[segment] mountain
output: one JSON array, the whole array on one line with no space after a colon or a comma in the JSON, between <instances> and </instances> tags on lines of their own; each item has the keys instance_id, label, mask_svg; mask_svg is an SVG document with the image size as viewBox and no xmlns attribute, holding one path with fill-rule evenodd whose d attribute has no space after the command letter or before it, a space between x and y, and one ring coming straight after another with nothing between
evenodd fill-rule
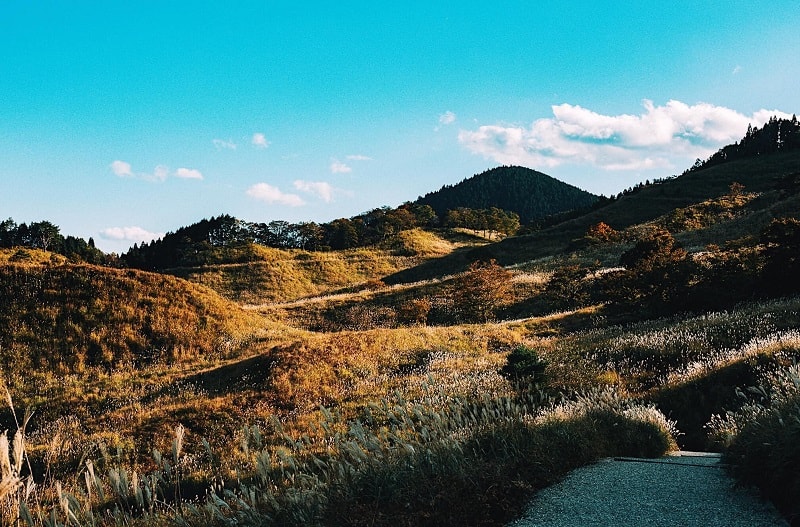
<instances>
[{"instance_id":1,"label":"mountain","mask_svg":"<svg viewBox=\"0 0 800 527\"><path fill-rule=\"evenodd\" d=\"M414 204L431 206L440 217L444 217L448 211L459 208L486 209L493 207L517 213L522 224L534 222L555 214L589 207L599 200L597 196L534 170L518 166L501 166L489 170L462 181L455 185L447 185L418 199Z\"/></svg>"}]
</instances>

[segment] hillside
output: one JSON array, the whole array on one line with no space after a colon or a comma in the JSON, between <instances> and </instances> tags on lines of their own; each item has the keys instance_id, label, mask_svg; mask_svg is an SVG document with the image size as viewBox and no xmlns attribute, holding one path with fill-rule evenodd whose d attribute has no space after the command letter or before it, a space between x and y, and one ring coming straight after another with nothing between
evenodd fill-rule
<instances>
[{"instance_id":1,"label":"hillside","mask_svg":"<svg viewBox=\"0 0 800 527\"><path fill-rule=\"evenodd\" d=\"M448 211L460 208L479 209L488 209L493 207L519 214L521 223L526 224L557 214L572 210L590 207L598 200L597 196L560 181L535 170L518 166L502 166L483 172L454 185L448 185L415 200L417 205L430 205L440 217L445 217Z\"/></svg>"},{"instance_id":2,"label":"hillside","mask_svg":"<svg viewBox=\"0 0 800 527\"><path fill-rule=\"evenodd\" d=\"M200 359L227 357L237 352L266 322L223 299L209 289L168 276L132 270L119 270L96 266L63 263L64 258L41 251L0 250L0 365L1 370L8 372L43 367L69 371L79 371L92 366L110 368L131 364L190 362Z\"/></svg>"},{"instance_id":3,"label":"hillside","mask_svg":"<svg viewBox=\"0 0 800 527\"><path fill-rule=\"evenodd\" d=\"M610 202L605 206L591 210L579 216L527 235L512 237L474 251L457 253L384 278L387 283L411 282L431 278L464 270L475 259L495 259L504 265L512 265L553 255L566 254L576 249L575 242L582 239L592 225L603 222L618 230L654 220L674 210L726 194L733 183L743 184L746 191L761 194L765 197L753 205L763 208L777 205L786 192L786 185L791 185L800 170L800 151L789 151L731 161L723 164L714 164L705 169L689 171L680 176L637 189ZM750 234L757 234L759 228L764 226L762 221Z\"/></svg>"},{"instance_id":4,"label":"hillside","mask_svg":"<svg viewBox=\"0 0 800 527\"><path fill-rule=\"evenodd\" d=\"M305 297L331 293L337 290L377 282L383 277L416 266L425 261L458 251L485 245L489 242L482 238L450 230L434 232L413 229L402 231L374 247L332 251L307 251L299 249L279 249L251 244L233 249L248 256L241 262L236 262L167 268L161 271L209 287L226 298L241 304L260 304L272 302L288 302Z\"/></svg>"}]
</instances>

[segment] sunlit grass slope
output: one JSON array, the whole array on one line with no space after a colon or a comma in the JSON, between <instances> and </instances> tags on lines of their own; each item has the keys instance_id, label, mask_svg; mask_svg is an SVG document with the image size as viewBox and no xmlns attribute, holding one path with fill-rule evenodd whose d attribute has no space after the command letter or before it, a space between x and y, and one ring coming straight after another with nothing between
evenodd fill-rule
<instances>
[{"instance_id":1,"label":"sunlit grass slope","mask_svg":"<svg viewBox=\"0 0 800 527\"><path fill-rule=\"evenodd\" d=\"M258 316L244 311L209 289L173 277L143 272L63 263L63 259L34 252L30 258L20 259L14 250L1 251L0 278L0 365L8 374L31 368L53 368L63 371L77 371L90 366L115 367L156 362L180 362L193 360L200 356L230 356L264 324Z\"/></svg>"},{"instance_id":2,"label":"sunlit grass slope","mask_svg":"<svg viewBox=\"0 0 800 527\"><path fill-rule=\"evenodd\" d=\"M378 280L383 277L414 266L428 259L448 254L459 247L484 244L485 240L464 235L454 236L447 235L451 240L430 232L416 229L402 232L388 239L379 247L327 252L313 252L297 250L283 250L253 245L250 252L253 260L247 263L214 265L195 268L170 269L169 273L212 288L228 299L245 304L258 304L290 301L309 296L319 295L358 284Z\"/></svg>"}]
</instances>

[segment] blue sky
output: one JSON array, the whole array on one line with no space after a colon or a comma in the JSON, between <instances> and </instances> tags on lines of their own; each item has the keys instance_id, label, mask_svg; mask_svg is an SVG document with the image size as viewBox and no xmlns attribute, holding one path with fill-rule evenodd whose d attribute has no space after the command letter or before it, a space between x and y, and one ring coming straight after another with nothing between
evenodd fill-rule
<instances>
[{"instance_id":1,"label":"blue sky","mask_svg":"<svg viewBox=\"0 0 800 527\"><path fill-rule=\"evenodd\" d=\"M94 238L100 249L121 252L134 243L214 215L228 213L249 221L329 221L385 205L394 206L500 164L523 164L596 193L612 194L643 180L680 173L694 161L739 138L749 124L800 110L800 4L797 0L708 2L497 2L407 2L388 5L372 2L45 2L5 0L0 3L0 216L27 222L46 219L59 225L63 233Z\"/></svg>"}]
</instances>

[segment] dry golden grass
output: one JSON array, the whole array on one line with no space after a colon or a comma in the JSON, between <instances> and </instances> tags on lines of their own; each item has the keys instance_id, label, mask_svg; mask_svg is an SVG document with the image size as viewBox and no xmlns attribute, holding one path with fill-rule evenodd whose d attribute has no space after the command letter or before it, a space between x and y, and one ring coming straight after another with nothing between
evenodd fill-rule
<instances>
[{"instance_id":1,"label":"dry golden grass","mask_svg":"<svg viewBox=\"0 0 800 527\"><path fill-rule=\"evenodd\" d=\"M4 299L0 312L0 365L8 371L45 365L65 371L77 371L88 366L118 367L122 365L193 361L204 355L223 357L237 354L244 343L274 326L256 314L245 311L207 288L168 276L131 270L120 270L87 265L12 264L0 265L0 292Z\"/></svg>"},{"instance_id":2,"label":"dry golden grass","mask_svg":"<svg viewBox=\"0 0 800 527\"><path fill-rule=\"evenodd\" d=\"M416 260L409 257L394 256L385 251L366 249L327 253L323 252L289 251L261 248L260 252L265 254L264 260L240 264L230 264L187 269L171 270L173 274L212 288L228 299L244 304L254 305L277 302L286 302L309 296L319 295L382 277L412 265Z\"/></svg>"},{"instance_id":3,"label":"dry golden grass","mask_svg":"<svg viewBox=\"0 0 800 527\"><path fill-rule=\"evenodd\" d=\"M415 266L424 261L445 256L459 248L486 244L485 240L467 234L445 230L436 233L419 229L414 229L401 232L389 238L376 247L361 248L342 251L320 252L276 249L250 244L248 262L174 269L169 273L212 288L227 298L246 305L261 305L271 303L285 303L304 298L329 294L379 280L384 277Z\"/></svg>"},{"instance_id":4,"label":"dry golden grass","mask_svg":"<svg viewBox=\"0 0 800 527\"><path fill-rule=\"evenodd\" d=\"M496 373L510 348L523 341L522 334L501 325L468 325L447 327L419 327L322 334L274 350L273 355L275 361L271 378L272 388L277 401L286 407L308 410L320 404L335 405L357 402L362 405L367 401L386 396L397 388L417 395L418 386L430 375L446 380L458 376L469 379L474 373L478 377ZM452 384L453 394L474 394L479 388L466 382L462 385ZM487 393L499 386L486 385ZM487 382L502 383L498 377Z\"/></svg>"},{"instance_id":5,"label":"dry golden grass","mask_svg":"<svg viewBox=\"0 0 800 527\"><path fill-rule=\"evenodd\" d=\"M5 265L11 263L19 265L61 265L67 262L67 258L61 255L38 249L28 248L0 248L0 265Z\"/></svg>"},{"instance_id":6,"label":"dry golden grass","mask_svg":"<svg viewBox=\"0 0 800 527\"><path fill-rule=\"evenodd\" d=\"M387 243L387 247L397 254L410 256L429 257L436 257L445 255L451 253L457 246L429 231L425 231L419 228L415 229L403 231L396 235L395 240Z\"/></svg>"}]
</instances>

